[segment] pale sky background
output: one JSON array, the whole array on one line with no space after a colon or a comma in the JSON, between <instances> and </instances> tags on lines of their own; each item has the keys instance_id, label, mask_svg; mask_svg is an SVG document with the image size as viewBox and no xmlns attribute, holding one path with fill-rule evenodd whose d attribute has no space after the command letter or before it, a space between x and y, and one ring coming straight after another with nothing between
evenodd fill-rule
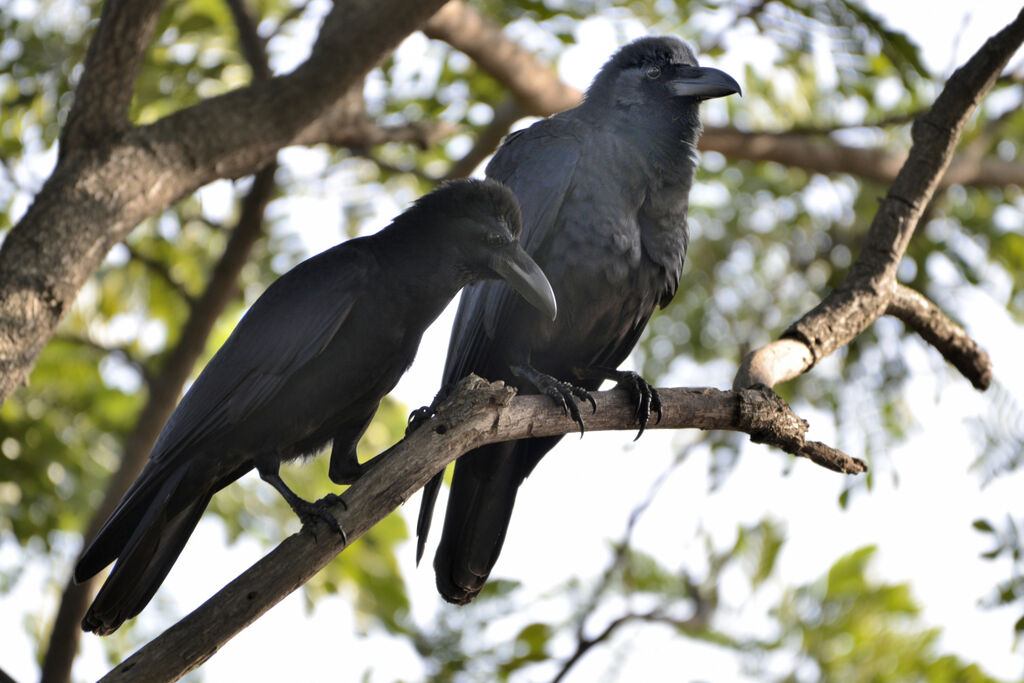
<instances>
[{"instance_id":1,"label":"pale sky background","mask_svg":"<svg viewBox=\"0 0 1024 683\"><path fill-rule=\"evenodd\" d=\"M979 560L991 541L969 527L973 518L1018 516L1024 472L1003 477L982 491L968 468L976 452L963 416L983 412L983 399L963 379L948 372L934 350L914 342L904 344L911 375L909 399L928 420L914 426L907 442L889 455L900 485L885 471L870 495L855 496L846 512L836 505L843 478L804 461L794 463L785 477L787 462L766 446L748 446L733 474L719 491L707 493L707 457L696 455L674 472L636 530L635 545L668 565L698 569L703 550L685 545L699 528L711 531L720 549L732 543L738 523L752 524L768 515L787 526L787 538L773 586L796 585L820 577L839 556L867 544L879 544L873 575L891 583L910 581L914 597L924 606L924 624L943 628L941 649L982 664L988 673L1008 679L1024 675L1024 659L1013 648L1012 627L1019 609L980 609L977 603L1010 574L1009 563ZM512 526L494 576L522 580L525 595L539 596L575 572L589 578L606 566L608 542L622 535L630 513L691 432L648 431L637 444L632 433L589 433L584 439L568 438L549 455L521 489ZM424 676L419 657L404 640L356 636L353 611L344 595L320 600L309 619L302 596L296 592L226 645L200 670L207 680L356 680L372 664L374 681L419 680ZM1020 10L1009 2L869 2L868 6L923 47L927 65L948 74ZM219 521L208 518L201 524L155 599L176 604L184 615L264 555L257 542L243 540L229 548ZM666 629L647 629L626 637L632 647L626 660L616 662L622 681L744 680L733 653L678 638ZM26 608L55 604L56 594L45 588L46 568L30 565L14 593L0 597L0 667L24 683L39 675L20 616ZM978 291L970 301L954 302L960 319L991 354L996 373L1023 404L1024 396L1011 380L1022 377L1019 355L1024 339L999 302ZM642 25L594 19L580 25L577 46L568 49L558 65L562 78L582 89L617 46L617 34L632 38L645 34ZM395 396L411 407L427 402L438 386L454 305L426 334L416 363L396 389ZM406 573L415 617L425 625L441 610L455 609L438 598L431 563L444 507L443 492L423 565L415 570L413 540L401 546L398 560ZM346 198L362 197L365 191L330 179L319 195L292 198L276 206L299 225L322 224L337 215ZM662 386L709 385L728 388L735 369L725 362L701 366L682 359ZM769 48L758 36L734 37L725 57L712 63L742 80L745 63L757 63ZM598 681L619 655L617 648L600 647L585 657L568 678L572 681ZM77 679L95 679L107 671L99 637L87 635L75 671ZM739 631L763 635L768 625L758 621L765 605L756 598L734 616ZM323 157L307 150L286 150L282 155L312 177L322 171ZM834 443L830 417L800 408L812 427L811 438ZM379 228L413 197L379 197ZM744 602L744 581L726 576L722 592L732 604ZM339 234L306 236L310 254L332 245ZM401 49L413 57L427 49L423 36L412 36ZM545 601L523 619L544 619L560 613ZM9 566L19 558L8 543L0 547L0 566ZM139 618L155 630L167 627L150 608ZM406 504L406 517L412 521L419 507L419 493ZM215 188L204 197L208 207L217 201ZM895 337L900 324L882 319ZM705 119L722 114L706 104ZM744 89L745 105L759 96ZM829 361L814 372L831 372Z\"/></svg>"}]
</instances>

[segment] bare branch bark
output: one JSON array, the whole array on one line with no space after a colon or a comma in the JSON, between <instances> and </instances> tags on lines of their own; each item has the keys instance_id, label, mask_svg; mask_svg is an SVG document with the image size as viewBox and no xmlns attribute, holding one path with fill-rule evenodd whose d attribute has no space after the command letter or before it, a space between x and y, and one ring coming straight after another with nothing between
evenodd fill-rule
<instances>
[{"instance_id":1,"label":"bare branch bark","mask_svg":"<svg viewBox=\"0 0 1024 683\"><path fill-rule=\"evenodd\" d=\"M246 175L269 164L277 150L298 140L309 142L307 132L380 58L442 5L443 0L407 3L402 0L355 0L336 4L326 18L309 59L291 73L198 103L145 127L129 129L98 149L70 147L18 225L9 232L0 250L0 400L4 400L26 377L39 353L81 287L112 245L122 240L138 222L213 179ZM90 97L82 87L80 96L88 103Z\"/></svg>"},{"instance_id":2,"label":"bare branch bark","mask_svg":"<svg viewBox=\"0 0 1024 683\"><path fill-rule=\"evenodd\" d=\"M916 332L928 343L935 347L943 356L952 365L979 390L988 389L992 378L992 370L989 355L972 340L964 329L949 319L941 309L923 295L903 285L897 285L885 313L900 319L909 328Z\"/></svg>"},{"instance_id":3,"label":"bare branch bark","mask_svg":"<svg viewBox=\"0 0 1024 683\"><path fill-rule=\"evenodd\" d=\"M75 149L100 146L129 127L128 114L135 82L163 4L163 0L108 0L104 6L99 24L91 42L85 60L82 78L76 90L75 98L60 140L60 154L62 158Z\"/></svg>"},{"instance_id":4,"label":"bare branch bark","mask_svg":"<svg viewBox=\"0 0 1024 683\"><path fill-rule=\"evenodd\" d=\"M513 397L514 391L499 382L491 384L472 375L440 407L437 414L406 439L373 460L362 478L344 493L343 501L331 509L352 541L360 537L462 453L485 444L535 436L548 436L575 432L578 426L543 396ZM330 532L325 523L293 535L189 615L109 672L103 681L173 681L202 664L228 640L309 579L344 549L341 537ZM660 390L664 411L661 422L648 428L695 428L745 431L762 440L769 438L788 451L801 449L806 425L768 390L725 391L681 388ZM635 411L624 391L596 392L597 412L587 417L590 430L636 429ZM862 461L846 457L851 470L865 470Z\"/></svg>"},{"instance_id":5,"label":"bare branch bark","mask_svg":"<svg viewBox=\"0 0 1024 683\"><path fill-rule=\"evenodd\" d=\"M777 342L752 352L744 359L733 386L741 386L755 378L750 370L757 367L758 377L789 377L795 367L801 372L848 343L888 309L897 288L896 271L921 216L949 165L966 121L1024 39L1024 13L1023 9L1014 21L986 42L972 58L952 75L930 110L916 119L912 127L913 147L874 218L863 246L844 281L817 306L790 327L782 337L799 343L782 345ZM976 353L972 362L987 366L987 357ZM774 364L785 366L784 370L771 369ZM990 373L986 366L978 376Z\"/></svg>"},{"instance_id":6,"label":"bare branch bark","mask_svg":"<svg viewBox=\"0 0 1024 683\"><path fill-rule=\"evenodd\" d=\"M733 389L739 389L760 384L771 387L779 383L793 379L807 371L813 364L813 356L809 348L801 342L792 339L782 338L747 354L742 360L733 381Z\"/></svg>"}]
</instances>

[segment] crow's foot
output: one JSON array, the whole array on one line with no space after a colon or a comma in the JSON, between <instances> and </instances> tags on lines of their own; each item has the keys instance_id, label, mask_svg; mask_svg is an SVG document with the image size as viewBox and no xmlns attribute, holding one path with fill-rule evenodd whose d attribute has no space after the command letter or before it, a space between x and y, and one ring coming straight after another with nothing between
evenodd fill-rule
<instances>
[{"instance_id":1,"label":"crow's foot","mask_svg":"<svg viewBox=\"0 0 1024 683\"><path fill-rule=\"evenodd\" d=\"M304 526L313 529L316 520L323 520L330 529L341 536L343 545L347 546L347 535L335 517L331 512L330 507L340 502L347 511L347 506L341 496L334 494L329 494L314 502L310 502L298 497L298 504L292 506L293 511L297 514Z\"/></svg>"},{"instance_id":2,"label":"crow's foot","mask_svg":"<svg viewBox=\"0 0 1024 683\"><path fill-rule=\"evenodd\" d=\"M420 428L426 422L434 416L440 403L451 393L452 384L444 384L436 395L429 406L423 406L412 411L409 416L405 436L407 437Z\"/></svg>"},{"instance_id":3,"label":"crow's foot","mask_svg":"<svg viewBox=\"0 0 1024 683\"><path fill-rule=\"evenodd\" d=\"M608 379L616 382L616 388L627 390L635 406L634 415L640 426L639 430L634 440L638 440L644 432L652 413L657 413L656 424L660 422L662 417L662 403L658 391L640 375L631 371L622 371L601 367L593 367L574 370L575 374L582 379Z\"/></svg>"},{"instance_id":4,"label":"crow's foot","mask_svg":"<svg viewBox=\"0 0 1024 683\"><path fill-rule=\"evenodd\" d=\"M584 433L585 429L583 420L577 405L576 400L589 402L592 408L592 412L596 412L596 403L589 391L541 372L530 366L512 366L511 370L515 375L531 383L540 393L544 393L563 409L563 414L569 415L579 426L581 437Z\"/></svg>"},{"instance_id":5,"label":"crow's foot","mask_svg":"<svg viewBox=\"0 0 1024 683\"><path fill-rule=\"evenodd\" d=\"M261 478L270 484L279 492L299 518L301 522L312 530L314 522L318 519L322 520L336 533L342 537L343 544L347 546L347 536L339 523L328 508L339 501L346 510L347 506L341 497L336 494L329 494L315 502L306 501L291 490L280 477L275 466L263 468L257 466L257 470Z\"/></svg>"},{"instance_id":6,"label":"crow's foot","mask_svg":"<svg viewBox=\"0 0 1024 683\"><path fill-rule=\"evenodd\" d=\"M423 406L410 412L407 425L405 432L405 436L407 437L420 428L425 423L432 418L435 413L434 406Z\"/></svg>"},{"instance_id":7,"label":"crow's foot","mask_svg":"<svg viewBox=\"0 0 1024 683\"><path fill-rule=\"evenodd\" d=\"M634 418L639 422L640 428L634 440L639 439L646 427L653 412L657 413L656 424L661 422L662 414L662 404L658 391L640 375L631 371L616 371L619 376L610 378L617 380L616 388L627 390L635 406Z\"/></svg>"}]
</instances>

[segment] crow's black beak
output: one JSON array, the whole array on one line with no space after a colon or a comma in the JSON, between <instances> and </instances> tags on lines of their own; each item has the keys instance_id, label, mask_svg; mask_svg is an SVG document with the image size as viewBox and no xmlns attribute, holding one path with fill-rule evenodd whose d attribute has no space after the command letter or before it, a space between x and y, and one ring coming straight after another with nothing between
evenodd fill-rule
<instances>
[{"instance_id":1,"label":"crow's black beak","mask_svg":"<svg viewBox=\"0 0 1024 683\"><path fill-rule=\"evenodd\" d=\"M557 312L556 300L550 284L542 270L528 254L517 244L512 244L491 258L490 267L529 303L554 320Z\"/></svg>"},{"instance_id":2,"label":"crow's black beak","mask_svg":"<svg viewBox=\"0 0 1024 683\"><path fill-rule=\"evenodd\" d=\"M740 86L731 76L720 70L709 67L695 67L687 69L687 73L670 81L668 87L673 96L681 96L694 97L702 100L726 96L732 94L742 94Z\"/></svg>"}]
</instances>

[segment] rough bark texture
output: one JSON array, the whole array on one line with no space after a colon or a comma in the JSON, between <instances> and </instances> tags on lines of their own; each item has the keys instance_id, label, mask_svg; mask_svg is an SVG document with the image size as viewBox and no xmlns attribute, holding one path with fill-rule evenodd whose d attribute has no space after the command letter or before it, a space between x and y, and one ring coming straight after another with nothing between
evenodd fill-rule
<instances>
[{"instance_id":1,"label":"rough bark texture","mask_svg":"<svg viewBox=\"0 0 1024 683\"><path fill-rule=\"evenodd\" d=\"M362 478L348 489L332 510L352 542L371 528L462 453L485 444L532 436L548 436L575 432L578 426L543 396L514 397L514 391L499 382L490 383L471 375L438 410L438 414L393 448L375 458ZM190 614L108 673L102 681L141 682L174 681L206 661L228 640L309 579L344 549L342 538L320 523L293 535ZM819 461L828 468L852 472L866 471L864 463L821 444L804 444L805 422L791 412L787 405L767 388L733 391L677 388L659 390L663 404L662 421L647 428L686 428L742 430L761 440ZM597 412L587 418L588 430L636 429L635 409L625 391L596 392Z\"/></svg>"},{"instance_id":2,"label":"rough bark texture","mask_svg":"<svg viewBox=\"0 0 1024 683\"><path fill-rule=\"evenodd\" d=\"M135 22L118 48L93 43L87 59L80 98L72 111L58 165L18 225L11 230L0 249L0 401L24 382L37 356L88 276L95 270L110 247L123 239L141 220L214 179L249 175L270 162L279 148L300 141L310 143L313 132L325 136L332 132L322 119L385 53L442 6L443 0L408 3L398 0L354 0L336 4L326 18L309 59L293 72L204 101L144 127L123 129L120 114L91 115L129 98L141 55L116 77L108 75L111 59L123 59L124 45L144 46L148 41L159 3L113 2L103 14L97 35L120 29L123 22Z\"/></svg>"},{"instance_id":3,"label":"rough bark texture","mask_svg":"<svg viewBox=\"0 0 1024 683\"><path fill-rule=\"evenodd\" d=\"M135 82L163 4L163 0L109 0L104 5L101 19L86 56L83 75L76 92L75 101L61 135L60 151L62 158L69 150L99 147L129 127L128 114Z\"/></svg>"},{"instance_id":4,"label":"rough bark texture","mask_svg":"<svg viewBox=\"0 0 1024 683\"><path fill-rule=\"evenodd\" d=\"M989 356L962 328L947 317L935 304L919 293L905 286L897 285L893 297L889 303L886 313L900 319L909 328L917 332L928 343L936 348L943 356L953 366L979 390L987 390L992 378L992 370Z\"/></svg>"}]
</instances>

